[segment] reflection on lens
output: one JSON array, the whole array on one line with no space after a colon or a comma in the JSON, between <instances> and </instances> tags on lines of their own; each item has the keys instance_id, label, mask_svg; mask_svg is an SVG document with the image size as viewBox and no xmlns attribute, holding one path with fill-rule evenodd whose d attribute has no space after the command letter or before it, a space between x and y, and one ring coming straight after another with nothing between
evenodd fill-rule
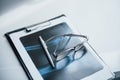
<instances>
[{"instance_id":1,"label":"reflection on lens","mask_svg":"<svg viewBox=\"0 0 120 80\"><path fill-rule=\"evenodd\" d=\"M74 59L74 60L78 60L79 59L83 56L84 52L82 49L81 51L79 51L75 52Z\"/></svg>"},{"instance_id":2,"label":"reflection on lens","mask_svg":"<svg viewBox=\"0 0 120 80\"><path fill-rule=\"evenodd\" d=\"M67 66L71 61L68 56L67 57L61 60L56 63L56 69L61 69Z\"/></svg>"}]
</instances>

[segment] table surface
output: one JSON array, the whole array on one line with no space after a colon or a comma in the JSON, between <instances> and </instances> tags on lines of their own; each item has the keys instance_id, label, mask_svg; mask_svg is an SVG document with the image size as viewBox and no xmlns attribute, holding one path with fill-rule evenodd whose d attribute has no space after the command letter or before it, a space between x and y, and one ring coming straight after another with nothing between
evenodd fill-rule
<instances>
[{"instance_id":1,"label":"table surface","mask_svg":"<svg viewBox=\"0 0 120 80\"><path fill-rule=\"evenodd\" d=\"M44 3L36 3L24 5L21 6L4 14L5 15L0 16L0 26L0 80L27 80L26 74L25 73L20 64L8 42L4 35L5 33L22 27L27 26L34 23L46 20L53 17L57 16L64 13L64 15L65 13L68 17L80 32L88 35L90 39L89 42L98 53L100 56L105 62L109 67L112 72L120 71L120 57L119 59L120 53L120 37L116 35L120 34L120 27L119 29L120 23L119 25L120 17L120 11L119 9L120 5L118 5L118 0L114 0L110 2L106 0L104 1L100 1L98 0L96 1L92 0L91 2L87 1L87 3L84 1L78 0L74 0L77 2L67 0L63 1L64 0L54 1L54 0L50 2L49 1ZM104 7L102 6L103 4L104 6ZM68 3L70 4L65 4ZM71 4L74 3L76 4ZM111 38L112 35L112 40Z\"/></svg>"}]
</instances>

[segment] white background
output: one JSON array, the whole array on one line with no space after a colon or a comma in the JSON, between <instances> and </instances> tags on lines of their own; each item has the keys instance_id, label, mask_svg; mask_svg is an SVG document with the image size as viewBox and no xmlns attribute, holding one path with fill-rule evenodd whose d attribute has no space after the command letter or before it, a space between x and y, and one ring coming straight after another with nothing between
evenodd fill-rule
<instances>
[{"instance_id":1,"label":"white background","mask_svg":"<svg viewBox=\"0 0 120 80\"><path fill-rule=\"evenodd\" d=\"M22 5L10 10L10 11L5 13L2 15L0 15L0 80L27 80L27 78L21 66L10 46L4 35L5 33L22 27L27 26L34 23L43 21L53 17L57 16L61 14L65 14L71 21L73 25L74 23L76 30L77 28L79 32L88 36L89 37L89 41L90 43L98 53L109 66L112 71L120 71L120 57L119 59L120 53L120 6L120 0L42 0L40 1L25 3Z\"/></svg>"}]
</instances>

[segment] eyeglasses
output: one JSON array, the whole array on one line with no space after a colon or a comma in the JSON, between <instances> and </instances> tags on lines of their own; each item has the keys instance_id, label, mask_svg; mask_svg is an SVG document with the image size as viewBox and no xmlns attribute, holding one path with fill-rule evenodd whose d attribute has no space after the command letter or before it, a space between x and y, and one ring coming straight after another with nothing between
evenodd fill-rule
<instances>
[{"instance_id":1,"label":"eyeglasses","mask_svg":"<svg viewBox=\"0 0 120 80\"><path fill-rule=\"evenodd\" d=\"M74 34L62 34L64 35L53 36L48 39L44 41L40 35L39 38L42 44L44 50L47 56L48 60L50 63L51 67L54 67L52 68L59 70L57 69L61 69L65 67L69 64L73 62L74 61L81 59L87 51L84 45L83 45L87 40L88 42L88 40L87 36ZM84 40L81 40L82 39Z\"/></svg>"},{"instance_id":2,"label":"eyeglasses","mask_svg":"<svg viewBox=\"0 0 120 80\"><path fill-rule=\"evenodd\" d=\"M57 62L65 58L66 57L71 57L71 60L77 60L81 58L84 54L85 50L82 48L84 48L83 44L87 41L88 41L88 40L87 36L83 35L73 34L62 34L64 35L53 36L48 39L45 41L47 46L48 46L48 50L51 52L54 57L56 62ZM79 39L81 38L85 39L82 41Z\"/></svg>"}]
</instances>

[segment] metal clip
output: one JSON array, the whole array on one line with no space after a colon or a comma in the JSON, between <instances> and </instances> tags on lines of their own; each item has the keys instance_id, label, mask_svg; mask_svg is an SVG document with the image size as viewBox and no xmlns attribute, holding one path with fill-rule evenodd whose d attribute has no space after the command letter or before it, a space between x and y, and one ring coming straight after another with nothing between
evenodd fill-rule
<instances>
[{"instance_id":1,"label":"metal clip","mask_svg":"<svg viewBox=\"0 0 120 80\"><path fill-rule=\"evenodd\" d=\"M51 25L51 22L49 21L45 21L43 22L37 23L29 26L27 27L26 28L26 32L30 32L37 29L41 27L43 27Z\"/></svg>"}]
</instances>

